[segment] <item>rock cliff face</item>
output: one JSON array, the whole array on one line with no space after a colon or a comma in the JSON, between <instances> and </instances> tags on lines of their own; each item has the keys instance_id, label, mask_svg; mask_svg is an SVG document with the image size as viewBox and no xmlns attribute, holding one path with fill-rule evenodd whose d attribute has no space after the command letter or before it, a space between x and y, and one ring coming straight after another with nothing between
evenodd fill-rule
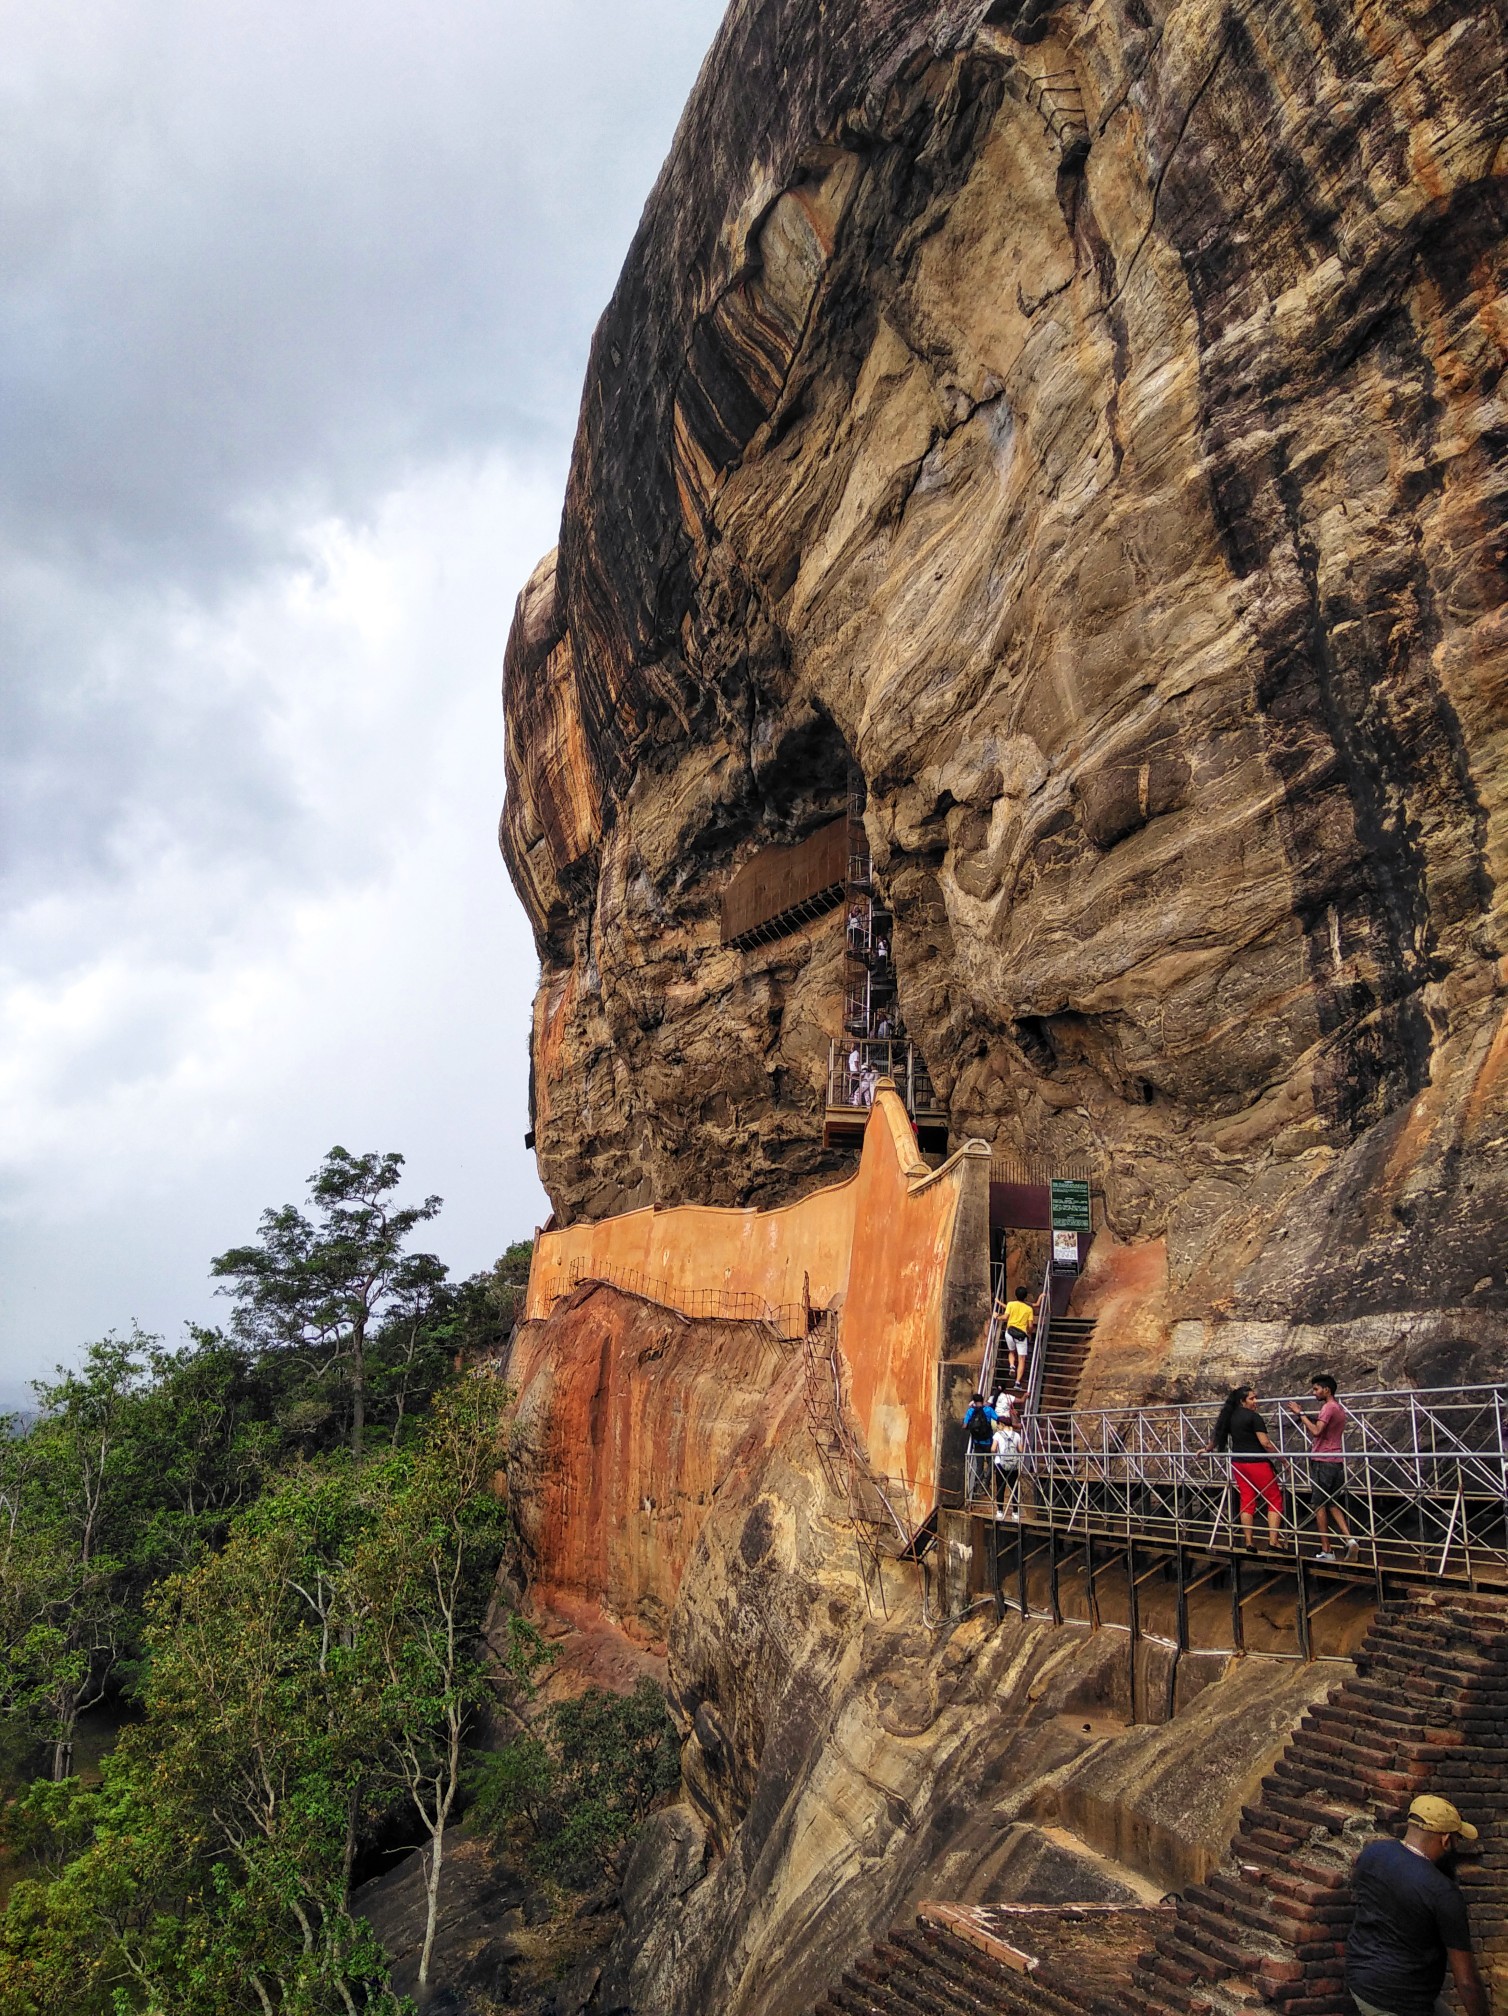
<instances>
[{"instance_id":1,"label":"rock cliff face","mask_svg":"<svg viewBox=\"0 0 1508 2016\"><path fill-rule=\"evenodd\" d=\"M646 1647L663 1651L670 1613L708 1508L752 1429L757 1434L785 1359L766 1327L751 1323L694 1323L645 1301L587 1284L560 1306L552 1324L527 1324L515 1341L508 1374L519 1394L510 1490L532 1566L531 1586L536 1602L572 1621L596 1608Z\"/></svg>"},{"instance_id":2,"label":"rock cliff face","mask_svg":"<svg viewBox=\"0 0 1508 2016\"><path fill-rule=\"evenodd\" d=\"M531 1059L540 1168L562 1225L650 1203L779 1204L840 1171L821 1143L827 1042L841 1031L842 931L832 914L752 952L719 943L720 894L756 850L814 832L862 785L870 854L894 920L901 1007L961 1141L1095 1169L1106 1208L1082 1297L1101 1317L1090 1382L1106 1393L1220 1388L1235 1372L1287 1379L1322 1355L1348 1384L1499 1376L1508 1332L1508 1041L1504 874L1508 829L1508 415L1503 396L1508 43L1500 16L1463 0L733 0L594 341L560 537L522 595L507 653L505 854L541 951ZM1081 1842L1135 1839L1144 1877L1182 1840L1218 1846L1231 1811L1200 1812L1202 1725L1122 1735L1113 1770L1093 1749L1117 1687L1101 1642L1007 1619L933 1632L908 1584L872 1619L802 1432L796 1386L700 1332L629 1374L641 1322L600 1292L521 1338L535 1462L527 1513L543 1580L667 1648L687 1738L687 1799L648 1838L595 2008L781 2016L919 1894L1063 1895L1050 1828L1071 1823L1071 1883L1091 1888ZM1211 1691L1236 1786L1260 1773L1313 1677L1254 1668ZM610 1508L571 1514L559 1436L597 1420L653 1425L632 1456L614 1445ZM635 1525L644 1497L678 1507L671 1537Z\"/></svg>"},{"instance_id":3,"label":"rock cliff face","mask_svg":"<svg viewBox=\"0 0 1508 2016\"><path fill-rule=\"evenodd\" d=\"M840 1012L831 923L748 954L717 945L716 902L729 871L761 843L798 836L841 807L850 763L863 777L873 858L894 911L902 1006L962 1137L1094 1163L1119 1240L1167 1242L1163 1320L1347 1319L1504 1308L1504 765L1504 178L1508 107L1501 19L1476 5L1391 0L1367 9L1140 0L1047 9L1030 0L734 0L593 345L560 542L522 596L508 654L509 787L502 841L543 957L533 1051L540 1168L562 1219L654 1200L773 1201L820 1174L820 1076Z\"/></svg>"}]
</instances>

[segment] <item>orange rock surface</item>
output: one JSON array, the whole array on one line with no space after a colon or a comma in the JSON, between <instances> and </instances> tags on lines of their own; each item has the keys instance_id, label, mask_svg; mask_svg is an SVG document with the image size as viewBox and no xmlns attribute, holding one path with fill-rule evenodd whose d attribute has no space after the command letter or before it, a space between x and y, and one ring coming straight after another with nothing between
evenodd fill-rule
<instances>
[{"instance_id":1,"label":"orange rock surface","mask_svg":"<svg viewBox=\"0 0 1508 2016\"><path fill-rule=\"evenodd\" d=\"M580 1623L589 1604L650 1647L662 1648L670 1610L707 1512L746 1437L757 1437L775 1386L794 1363L764 1325L694 1321L612 1289L586 1283L561 1303L548 1321L524 1323L516 1335L508 1374L518 1393L517 1446L510 1476L515 1514L532 1566L532 1596L544 1608Z\"/></svg>"}]
</instances>

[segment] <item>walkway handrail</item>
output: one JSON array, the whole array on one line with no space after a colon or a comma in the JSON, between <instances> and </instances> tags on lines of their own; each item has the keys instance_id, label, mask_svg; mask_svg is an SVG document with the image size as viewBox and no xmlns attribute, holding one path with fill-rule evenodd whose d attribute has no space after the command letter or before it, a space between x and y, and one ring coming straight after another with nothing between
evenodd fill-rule
<instances>
[{"instance_id":1,"label":"walkway handrail","mask_svg":"<svg viewBox=\"0 0 1508 2016\"><path fill-rule=\"evenodd\" d=\"M1508 1420L1508 1385L1486 1384L1462 1387L1373 1389L1338 1396L1347 1414L1347 1435L1361 1437L1361 1452L1416 1459L1450 1455L1503 1457ZM1040 1418L1058 1443L1085 1448L1107 1446L1109 1436L1128 1454L1196 1454L1208 1447L1223 1398L1209 1401L1059 1410ZM1312 1418L1320 1404L1308 1393L1259 1397L1258 1409L1280 1457L1310 1454L1309 1436L1289 1410L1294 1401Z\"/></svg>"},{"instance_id":2,"label":"walkway handrail","mask_svg":"<svg viewBox=\"0 0 1508 2016\"><path fill-rule=\"evenodd\" d=\"M987 1325L982 1359L976 1387L990 1401L993 1397L993 1380L997 1360L1001 1308L1006 1275L1005 1263L992 1263L990 1274L990 1313Z\"/></svg>"},{"instance_id":3,"label":"walkway handrail","mask_svg":"<svg viewBox=\"0 0 1508 2016\"><path fill-rule=\"evenodd\" d=\"M1053 1263L1049 1254L1044 1274L1028 1365L1027 1388L1022 1411L1029 1422L1038 1412L1043 1381L1046 1346L1050 1330Z\"/></svg>"}]
</instances>

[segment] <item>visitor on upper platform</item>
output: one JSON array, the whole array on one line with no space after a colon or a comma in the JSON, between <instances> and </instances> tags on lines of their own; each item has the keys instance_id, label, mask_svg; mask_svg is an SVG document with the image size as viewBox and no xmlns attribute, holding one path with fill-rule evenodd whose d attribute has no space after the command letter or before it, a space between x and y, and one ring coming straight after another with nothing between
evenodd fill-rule
<instances>
[{"instance_id":1,"label":"visitor on upper platform","mask_svg":"<svg viewBox=\"0 0 1508 2016\"><path fill-rule=\"evenodd\" d=\"M1348 1557L1358 1552L1358 1543L1351 1531L1346 1512L1346 1484L1344 1434L1348 1414L1338 1401L1336 1380L1328 1373L1314 1374L1310 1391L1320 1404L1318 1414L1306 1415L1299 1401L1288 1402L1289 1410L1304 1428L1310 1440L1309 1481L1320 1545L1317 1561L1327 1563L1337 1560L1329 1539L1329 1521L1332 1516Z\"/></svg>"},{"instance_id":2,"label":"visitor on upper platform","mask_svg":"<svg viewBox=\"0 0 1508 2016\"><path fill-rule=\"evenodd\" d=\"M1230 1452L1233 1477L1239 1493L1241 1523L1246 1544L1253 1544L1255 1508L1259 1500L1266 1507L1269 1544L1279 1546L1283 1495L1273 1464L1265 1459L1265 1453L1277 1454L1276 1446L1267 1435L1263 1418L1256 1410L1257 1389L1253 1386L1231 1388L1221 1408L1207 1453Z\"/></svg>"},{"instance_id":3,"label":"visitor on upper platform","mask_svg":"<svg viewBox=\"0 0 1508 2016\"><path fill-rule=\"evenodd\" d=\"M1007 1297L1000 1312L1012 1383L1018 1387L1024 1387L1031 1339L1036 1323L1036 1307L1018 1291Z\"/></svg>"},{"instance_id":4,"label":"visitor on upper platform","mask_svg":"<svg viewBox=\"0 0 1508 2016\"><path fill-rule=\"evenodd\" d=\"M865 919L862 906L856 902L851 907L848 914L847 928L850 945L861 949L865 936Z\"/></svg>"},{"instance_id":5,"label":"visitor on upper platform","mask_svg":"<svg viewBox=\"0 0 1508 2016\"><path fill-rule=\"evenodd\" d=\"M1437 2001L1449 1967L1464 2016L1490 2016L1490 2004L1473 1956L1468 1915L1454 1876L1458 1841L1474 1842L1479 1834L1447 1799L1427 1794L1415 1798L1409 1808L1405 1838L1376 1840L1362 1848L1351 1877L1355 1912L1345 1951L1345 1986L1362 2016L1445 2016L1445 2004Z\"/></svg>"},{"instance_id":6,"label":"visitor on upper platform","mask_svg":"<svg viewBox=\"0 0 1508 2016\"><path fill-rule=\"evenodd\" d=\"M877 1040L889 1042L891 1035L891 1023L887 1014L882 1014L876 1023L875 1034Z\"/></svg>"}]
</instances>

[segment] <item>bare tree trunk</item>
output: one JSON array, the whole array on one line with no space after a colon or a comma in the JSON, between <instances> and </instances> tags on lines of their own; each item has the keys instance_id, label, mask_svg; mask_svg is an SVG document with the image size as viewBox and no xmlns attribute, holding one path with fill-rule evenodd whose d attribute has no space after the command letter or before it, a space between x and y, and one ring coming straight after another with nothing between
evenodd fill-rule
<instances>
[{"instance_id":1,"label":"bare tree trunk","mask_svg":"<svg viewBox=\"0 0 1508 2016\"><path fill-rule=\"evenodd\" d=\"M447 1748L443 1780L436 1783L437 1795L433 1819L430 1823L433 1844L427 1879L427 1920L418 1976L421 2005L428 1991L428 1971L437 1928L439 1891L444 1831L459 1788L462 1751L462 1709L453 1702L448 1713ZM453 1637L450 1676L454 1670Z\"/></svg>"},{"instance_id":2,"label":"bare tree trunk","mask_svg":"<svg viewBox=\"0 0 1508 2016\"><path fill-rule=\"evenodd\" d=\"M426 1876L426 1896L427 1912L426 1925L418 1972L419 1999L422 2005L427 1998L429 1986L429 1970L437 1927L438 1903L443 1847L444 1819L433 1831L429 1866Z\"/></svg>"},{"instance_id":3,"label":"bare tree trunk","mask_svg":"<svg viewBox=\"0 0 1508 2016\"><path fill-rule=\"evenodd\" d=\"M346 1829L343 1856L343 1872L342 1895L344 1901L349 1899L356 1841L358 1802L357 1788L353 1786L348 1795L347 1804Z\"/></svg>"},{"instance_id":4,"label":"bare tree trunk","mask_svg":"<svg viewBox=\"0 0 1508 2016\"><path fill-rule=\"evenodd\" d=\"M77 1720L77 1695L70 1704L61 1711L59 1732L53 1743L52 1776L53 1783L61 1782L72 1774Z\"/></svg>"},{"instance_id":5,"label":"bare tree trunk","mask_svg":"<svg viewBox=\"0 0 1508 2016\"><path fill-rule=\"evenodd\" d=\"M353 1455L359 1458L363 1452L365 1417L365 1400L364 1333L359 1325L354 1335L352 1347L352 1422L351 1445Z\"/></svg>"}]
</instances>

